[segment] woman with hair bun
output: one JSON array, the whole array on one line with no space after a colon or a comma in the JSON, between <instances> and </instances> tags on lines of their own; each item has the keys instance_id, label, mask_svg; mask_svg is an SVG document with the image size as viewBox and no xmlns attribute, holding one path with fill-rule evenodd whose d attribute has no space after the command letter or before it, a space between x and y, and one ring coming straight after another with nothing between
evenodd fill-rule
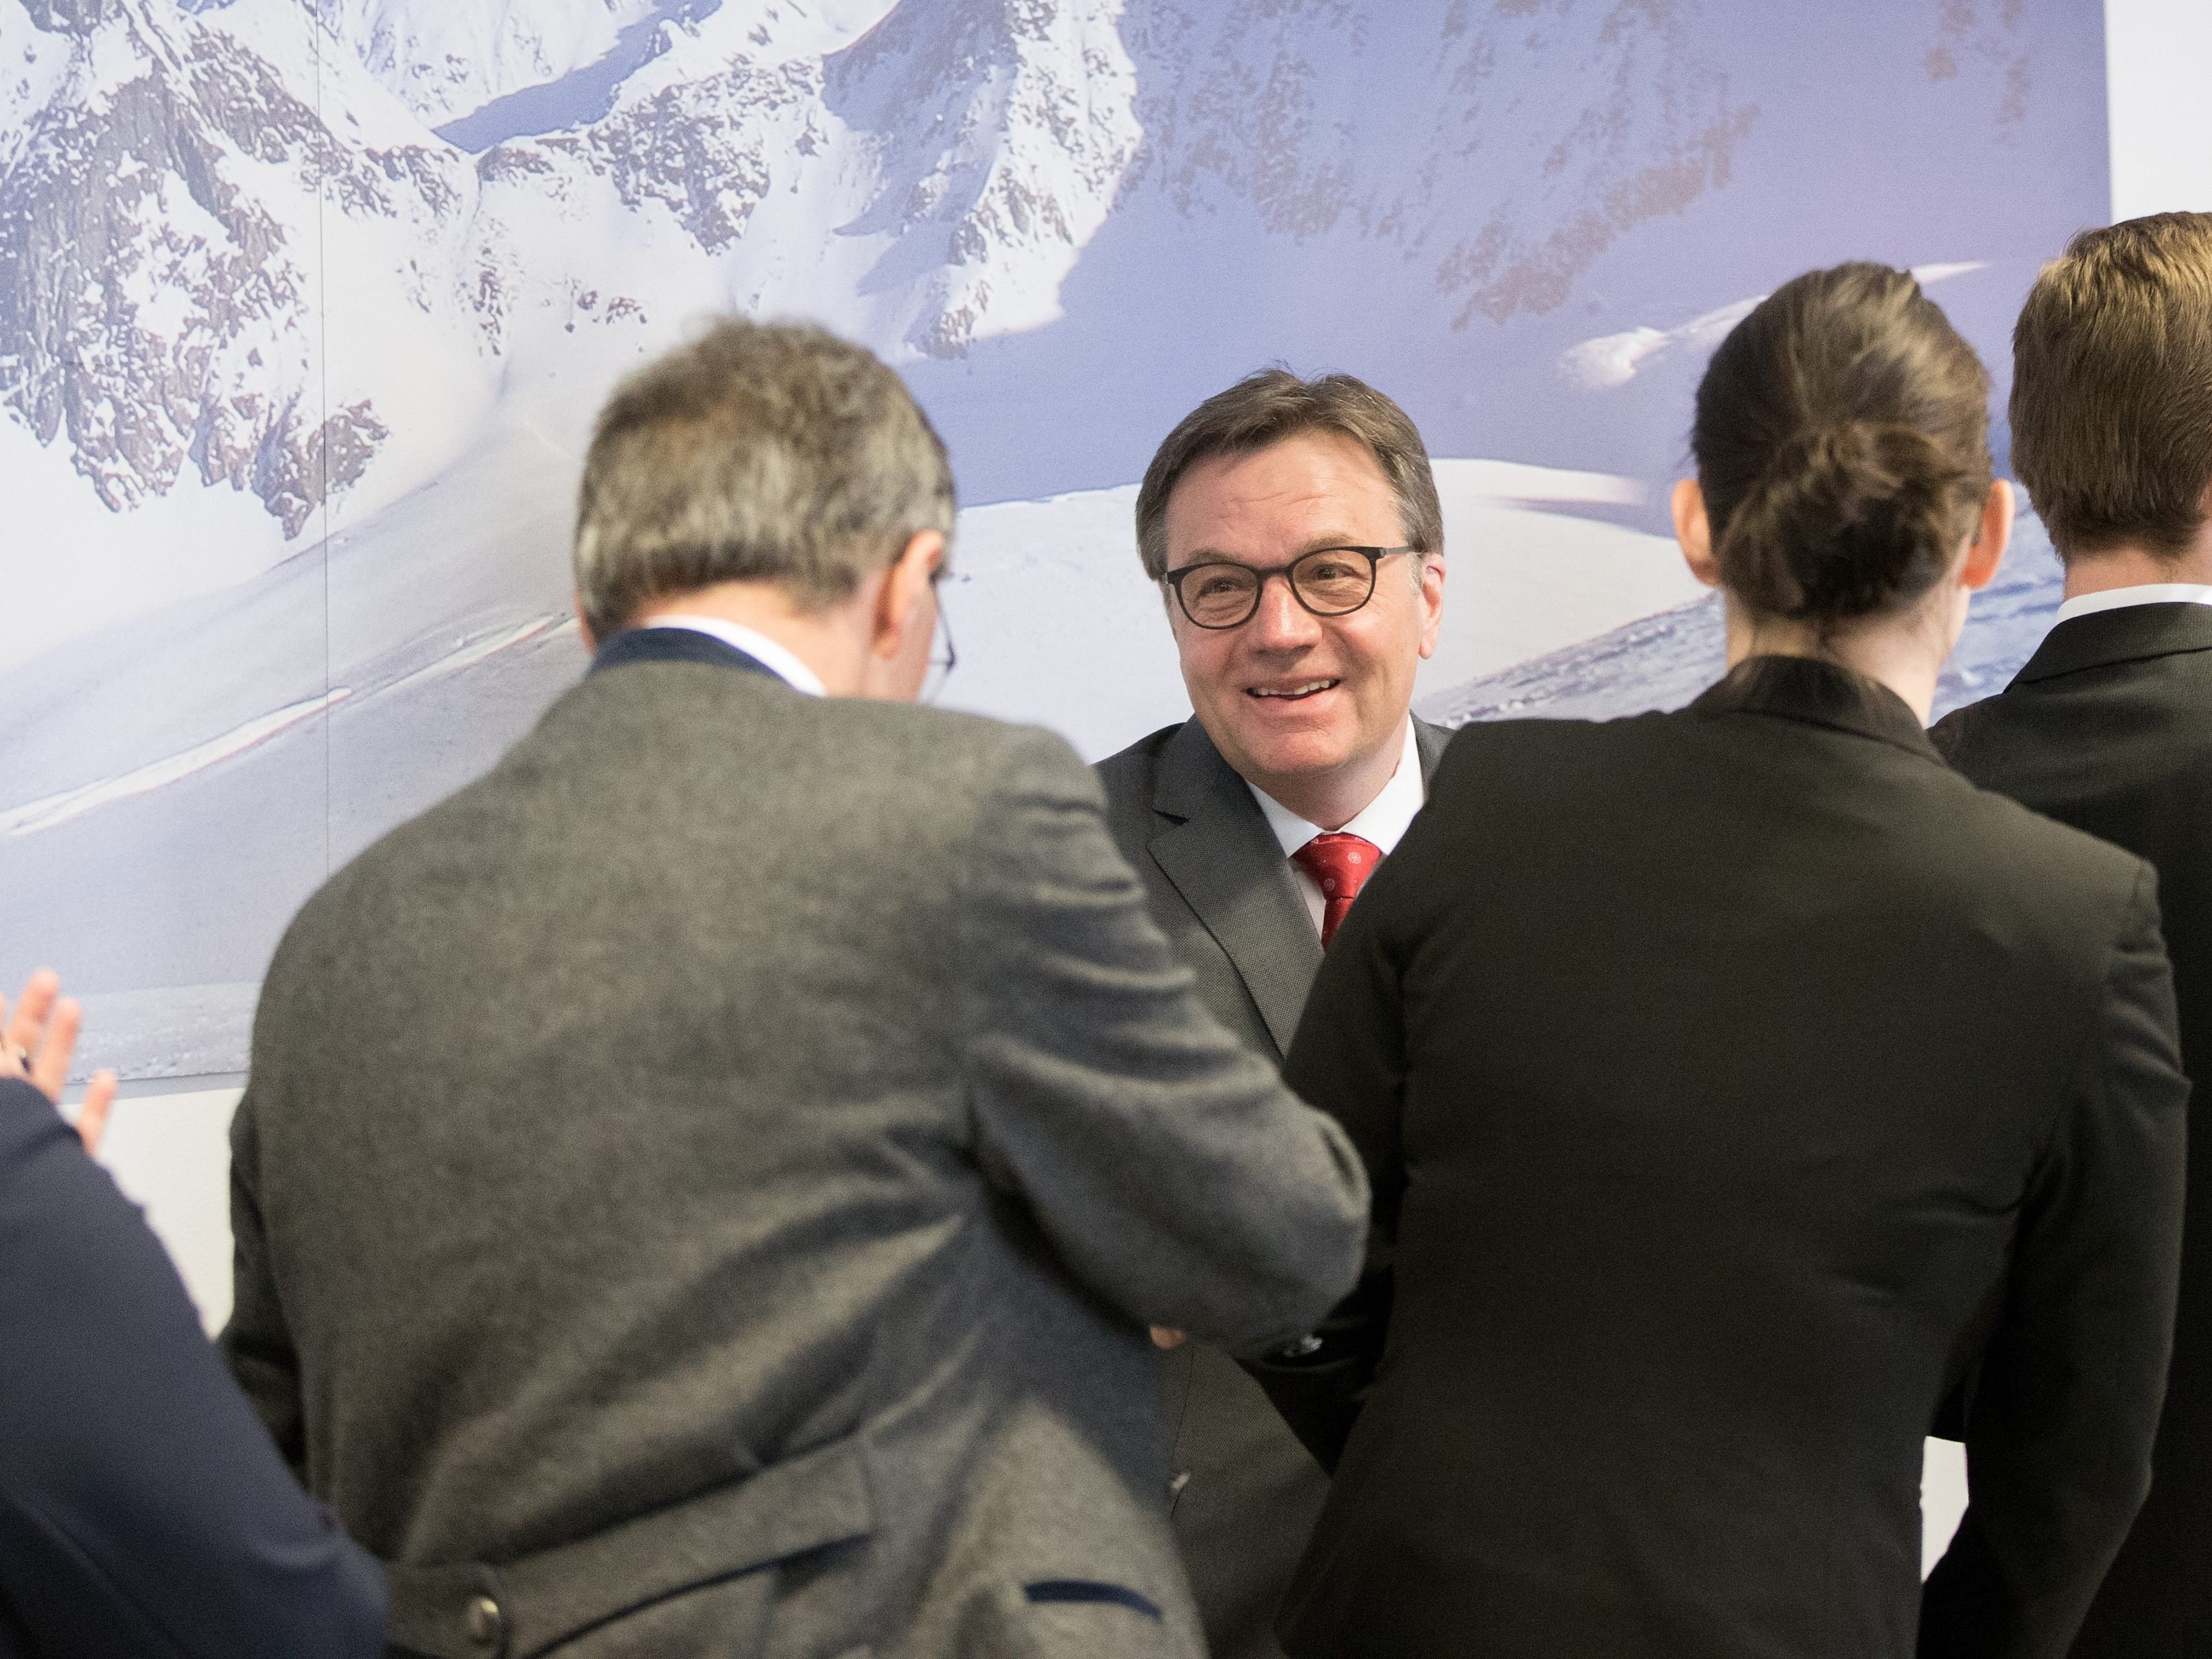
<instances>
[{"instance_id":1,"label":"woman with hair bun","mask_svg":"<svg viewBox=\"0 0 2212 1659\"><path fill-rule=\"evenodd\" d=\"M2179 1234L2185 1097L2153 873L2141 860L1972 787L1945 767L1923 732L1941 667L2008 539L2012 501L1986 451L1986 378L1972 351L1905 273L1858 264L1799 276L1759 305L1717 349L1696 398L1696 479L1677 486L1674 519L1690 568L1723 592L1729 672L1686 709L1606 723L1528 720L1468 726L1454 739L1413 830L1369 883L1328 951L1285 1068L1291 1085L1351 1131L1374 1186L1376 1243L1367 1278L1310 1353L1272 1363L1270 1392L1336 1479L1283 1619L1291 1656L1753 1656L2063 1655L2146 1488L2170 1334ZM1973 1503L1922 1597L1922 1439L1942 1409L1963 1425Z\"/></svg>"}]
</instances>

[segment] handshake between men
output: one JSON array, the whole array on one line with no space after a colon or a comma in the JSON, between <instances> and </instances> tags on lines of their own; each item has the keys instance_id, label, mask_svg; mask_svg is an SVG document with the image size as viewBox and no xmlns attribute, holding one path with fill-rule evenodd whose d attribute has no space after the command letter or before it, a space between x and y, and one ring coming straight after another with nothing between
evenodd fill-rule
<instances>
[{"instance_id":1,"label":"handshake between men","mask_svg":"<svg viewBox=\"0 0 2212 1659\"><path fill-rule=\"evenodd\" d=\"M307 903L268 974L233 1146L238 1291L222 1347L286 1456L391 1571L393 1642L437 1655L487 1637L516 1654L750 1651L855 1653L896 1632L902 1654L1198 1653L1202 1642L1165 1520L1168 1449L1147 1324L1177 1327L1233 1352L1264 1352L1307 1332L1354 1282L1365 1233L1366 1185L1348 1141L1206 1012L1114 843L1097 782L1055 737L911 705L928 668L954 495L942 447L895 376L863 351L810 329L729 322L633 379L602 413L582 484L574 563L592 671L490 775L372 848Z\"/></svg>"}]
</instances>

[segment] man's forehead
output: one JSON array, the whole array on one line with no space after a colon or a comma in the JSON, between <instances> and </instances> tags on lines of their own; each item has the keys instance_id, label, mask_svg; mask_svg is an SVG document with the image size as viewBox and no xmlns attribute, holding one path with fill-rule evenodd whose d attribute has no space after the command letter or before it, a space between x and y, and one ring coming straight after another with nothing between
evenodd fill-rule
<instances>
[{"instance_id":1,"label":"man's forehead","mask_svg":"<svg viewBox=\"0 0 2212 1659\"><path fill-rule=\"evenodd\" d=\"M1297 528L1327 536L1360 538L1377 532L1359 528L1381 514L1395 521L1396 496L1373 453L1355 439L1322 429L1292 434L1260 449L1211 455L1192 465L1177 482L1165 506L1165 530L1171 546L1193 538L1210 539L1242 527L1257 530Z\"/></svg>"}]
</instances>

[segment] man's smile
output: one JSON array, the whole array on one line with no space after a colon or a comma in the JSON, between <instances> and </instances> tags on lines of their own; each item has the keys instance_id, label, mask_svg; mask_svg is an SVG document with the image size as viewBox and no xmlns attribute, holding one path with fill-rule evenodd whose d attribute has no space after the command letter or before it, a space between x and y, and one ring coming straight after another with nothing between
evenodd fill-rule
<instances>
[{"instance_id":1,"label":"man's smile","mask_svg":"<svg viewBox=\"0 0 2212 1659\"><path fill-rule=\"evenodd\" d=\"M1333 689L1341 684L1340 679L1333 678L1315 679L1282 687L1254 686L1246 688L1246 695L1256 698L1304 699Z\"/></svg>"}]
</instances>

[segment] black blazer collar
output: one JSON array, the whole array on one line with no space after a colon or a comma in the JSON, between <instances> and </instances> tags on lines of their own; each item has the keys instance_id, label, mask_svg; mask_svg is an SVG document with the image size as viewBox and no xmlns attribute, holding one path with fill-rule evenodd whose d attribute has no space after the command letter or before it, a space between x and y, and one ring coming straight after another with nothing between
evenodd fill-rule
<instances>
[{"instance_id":1,"label":"black blazer collar","mask_svg":"<svg viewBox=\"0 0 2212 1659\"><path fill-rule=\"evenodd\" d=\"M759 660L720 640L695 629L648 626L619 632L602 643L587 673L641 663L681 662L726 667L763 674L781 684L781 678Z\"/></svg>"},{"instance_id":2,"label":"black blazer collar","mask_svg":"<svg viewBox=\"0 0 2212 1659\"><path fill-rule=\"evenodd\" d=\"M2188 602L2163 602L2122 607L2073 617L2054 627L2016 676L2014 684L2030 684L2086 669L2182 653L2212 649L2212 606Z\"/></svg>"},{"instance_id":3,"label":"black blazer collar","mask_svg":"<svg viewBox=\"0 0 2212 1659\"><path fill-rule=\"evenodd\" d=\"M1797 656L1758 655L1747 658L1693 702L1691 708L1703 714L1747 712L1793 719L1876 739L1942 764L1940 756L1915 713L1893 691L1875 681L1824 659Z\"/></svg>"}]
</instances>

